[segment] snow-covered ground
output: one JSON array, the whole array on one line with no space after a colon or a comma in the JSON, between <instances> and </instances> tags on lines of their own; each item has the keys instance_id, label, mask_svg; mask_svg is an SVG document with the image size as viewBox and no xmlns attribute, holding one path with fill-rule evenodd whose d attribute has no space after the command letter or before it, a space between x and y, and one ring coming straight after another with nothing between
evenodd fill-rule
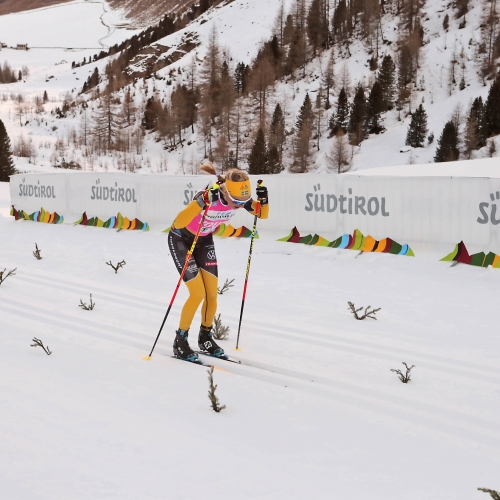
<instances>
[{"instance_id":1,"label":"snow-covered ground","mask_svg":"<svg viewBox=\"0 0 500 500\"><path fill-rule=\"evenodd\" d=\"M128 31L121 11L112 11L106 1L98 1L74 0L66 3L19 13L0 16L0 41L13 48L18 44L28 44L31 49L43 48L82 49L97 49L101 50L132 36L137 30L132 32ZM7 58L10 53L10 49L4 49L1 55Z\"/></svg>"},{"instance_id":2,"label":"snow-covered ground","mask_svg":"<svg viewBox=\"0 0 500 500\"><path fill-rule=\"evenodd\" d=\"M492 178L500 178L500 160L497 158L484 158L480 159L468 160L430 164L421 164L386 166L347 172L346 175L381 176L422 177L466 177L471 178L475 177Z\"/></svg>"},{"instance_id":3,"label":"snow-covered ground","mask_svg":"<svg viewBox=\"0 0 500 500\"><path fill-rule=\"evenodd\" d=\"M115 44L133 36L141 30L129 29L120 10L111 10L106 1L92 1L74 0L67 3L19 13L0 16L0 42L6 43L9 47L0 50L0 63L7 61L15 70L27 65L31 73L26 81L0 86L0 92L7 95L11 92L19 93L26 97L34 96L46 90L50 97L60 100L64 93L74 88L81 88L84 79L88 78L89 67L71 69L72 61L80 62ZM16 50L10 47L26 43L30 46L30 51ZM12 134L9 126L9 133L13 139L18 134ZM2 119L8 121L6 116L1 116Z\"/></svg>"},{"instance_id":4,"label":"snow-covered ground","mask_svg":"<svg viewBox=\"0 0 500 500\"><path fill-rule=\"evenodd\" d=\"M264 234L255 245L239 353L234 348L249 240L217 239L221 281L235 278L235 286L219 298L219 313L232 331L223 348L248 364L240 366L220 361L214 374L218 397L228 407L217 415L209 407L206 369L168 358L185 291L183 286L150 363L141 359L148 354L178 278L168 252L166 235L158 232L140 233L65 225L52 226L0 217L0 269L18 269L0 287L0 472L3 497L19 499L178 499L202 496L209 499L313 499L436 500L486 498L477 487L500 489L500 339L497 333L499 270L477 268L426 259L354 252L276 242L279 235ZM347 309L347 301L382 308L376 320L355 321ZM390 368L403 368L401 361L416 365L410 384L402 384ZM6 184L0 184L0 213L9 210ZM42 340L53 352L52 356L30 346L33 336ZM126 266L116 275L105 261L126 259ZM96 304L93 312L78 308L80 298L87 302L91 293ZM33 258L35 241L42 252L43 260Z\"/></svg>"}]
</instances>

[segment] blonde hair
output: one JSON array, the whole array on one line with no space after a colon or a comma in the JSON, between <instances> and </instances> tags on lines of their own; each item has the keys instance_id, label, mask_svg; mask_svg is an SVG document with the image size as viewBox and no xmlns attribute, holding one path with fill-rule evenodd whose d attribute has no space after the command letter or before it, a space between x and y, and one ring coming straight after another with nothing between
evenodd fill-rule
<instances>
[{"instance_id":1,"label":"blonde hair","mask_svg":"<svg viewBox=\"0 0 500 500\"><path fill-rule=\"evenodd\" d=\"M235 182L240 182L244 181L249 180L249 178L248 174L244 171L234 168L228 171L224 174L224 178L227 180Z\"/></svg>"}]
</instances>

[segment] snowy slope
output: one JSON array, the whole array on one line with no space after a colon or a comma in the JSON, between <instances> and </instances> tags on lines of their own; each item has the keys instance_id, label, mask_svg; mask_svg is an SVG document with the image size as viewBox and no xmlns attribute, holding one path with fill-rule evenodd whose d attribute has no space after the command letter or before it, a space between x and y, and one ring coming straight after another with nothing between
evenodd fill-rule
<instances>
[{"instance_id":1,"label":"snowy slope","mask_svg":"<svg viewBox=\"0 0 500 500\"><path fill-rule=\"evenodd\" d=\"M44 64L54 65L64 59L70 62L75 59L80 60L123 40L132 36L139 31L127 29L128 22L124 22L123 12L119 10L111 10L106 1L96 1L75 0L58 5L9 15L0 16L0 41L9 46L0 51L0 61L7 60L14 68L25 64L31 68ZM13 50L9 47L27 43L31 49L29 52Z\"/></svg>"},{"instance_id":2,"label":"snowy slope","mask_svg":"<svg viewBox=\"0 0 500 500\"><path fill-rule=\"evenodd\" d=\"M462 107L462 116L467 112L467 108L474 98L481 96L484 101L488 93L489 85L485 85L479 75L479 63L478 46L481 40L480 26L482 22L483 6L481 2L470 2L466 28L459 29L460 20L454 19L454 10L449 8L448 1L427 1L425 5L422 24L425 30L424 45L421 50L421 67L417 74L417 82L423 79L422 90L417 91L414 99L413 110L421 103L427 111L429 132L433 132L435 136L434 143L423 148L413 149L414 163L433 163L438 139L445 124L450 118L454 108L459 103ZM407 117L401 122L397 122L397 111L387 113L386 118L387 132L379 136L371 135L369 139L363 142L359 155L355 157L354 165L357 170L376 166L405 164L409 159L409 153L412 149L404 144L411 117ZM452 86L451 95L447 83L453 53L458 61L456 68L456 84ZM450 17L450 27L446 33L443 29L442 23L447 12ZM466 88L460 92L458 86L463 73L466 84ZM485 151L474 153L478 157L485 157ZM464 71L459 67L464 64Z\"/></svg>"},{"instance_id":3,"label":"snowy slope","mask_svg":"<svg viewBox=\"0 0 500 500\"><path fill-rule=\"evenodd\" d=\"M236 0L216 9L212 9L200 17L183 30L159 40L157 44L172 46L178 45L183 36L187 33L196 32L201 45L198 56L203 59L210 33L215 26L217 31L219 44L223 48L228 50L230 55L235 61L249 64L256 55L261 43L267 41L272 35L272 27L280 5L280 1L272 0ZM191 53L186 59L179 62L185 64L192 58ZM291 0L285 0L284 4L286 8L292 4Z\"/></svg>"},{"instance_id":4,"label":"snowy slope","mask_svg":"<svg viewBox=\"0 0 500 500\"><path fill-rule=\"evenodd\" d=\"M427 112L429 132L434 132L435 140L431 145L413 150L404 143L410 119L409 106L400 113L394 109L384 115L385 133L372 135L353 151L353 169L357 171L382 166L432 162L441 130L458 104L463 117L472 98L480 96L486 98L491 82L480 78L481 55L478 47L482 41L481 26L485 7L480 1L470 1L466 27L459 30L460 20L454 19L454 8L442 0L426 2L422 10L422 25L424 29L424 44L420 52L420 65L411 105L412 110L422 102ZM260 43L271 37L274 20L280 4L279 0L235 0L210 10L182 30L156 42L153 48L161 49L163 60L179 50L182 57L156 73L159 79L140 80L131 88L136 100L139 121L147 99L154 93L161 100L167 100L177 84L188 82L189 68L194 57L203 60L210 32L215 26L222 49L229 52L233 66L240 62L250 63L257 53ZM51 149L57 138L67 137L80 126L80 114L59 121L47 113L59 106L68 90L75 100L83 83L97 66L102 75L107 59L72 70L70 63L95 54L96 50L83 50L77 53L42 49L26 53L5 50L0 52L17 68L26 63L30 67L31 75L28 81L1 86L0 91L7 95L23 94L28 100L46 90L53 101L41 116L46 122L41 126L32 114L28 117L29 125L21 127L16 120L14 103L10 101L0 104L0 117L6 124L12 140L28 134L40 149L35 166L22 159L17 160L18 167L27 170L50 167ZM102 17L113 30L106 38L100 38L104 27L98 17L100 5L76 1L43 11L50 29L44 30L31 29L33 36L46 38L48 42L63 42L69 46L83 46L87 43L110 45L134 33L120 28L123 12L110 10ZM136 159L142 166L141 173L193 173L205 153L196 126L193 135L186 129L184 146L167 152L152 134L148 134L143 152ZM286 114L286 128L291 131L307 91L315 99L329 54L325 52L307 65L305 78L299 73L296 79L277 82L269 101L268 112L272 114L275 104L280 103ZM348 50L337 48L335 70L337 77L335 96L339 93L340 75L345 65L349 69L351 93L356 83L360 81L369 88L376 74L370 71L368 61L371 56L366 41L354 38ZM385 44L381 45L380 56L389 53L397 60L397 49L399 17L388 11L382 20ZM324 113L322 135L319 142L320 150L311 158L311 171L326 172L326 156L332 144L326 127L336 106ZM103 156L89 163L80 151L72 151L85 169L114 170L118 168L116 158ZM26 24L22 17L29 18L30 13L17 16L0 16L0 26L11 26L12 37L17 37L19 31L15 26L27 27L23 32L36 25L35 16ZM82 16L72 16L65 32L58 32L62 14L71 10L82 12ZM248 150L254 137L255 117L248 113L247 143L242 146ZM447 82L452 58L456 59L456 83L450 87ZM193 41L197 48L184 54L185 40ZM450 15L450 27L446 32L442 25L445 14ZM485 149L474 153L474 157L481 158L487 156ZM92 26L82 31L70 22ZM466 87L460 92L458 85L463 75ZM292 155L290 139L285 154ZM292 0L286 0L285 8L291 8ZM143 69L139 61L136 70ZM53 65L64 60L67 64Z\"/></svg>"},{"instance_id":5,"label":"snowy slope","mask_svg":"<svg viewBox=\"0 0 500 500\"><path fill-rule=\"evenodd\" d=\"M496 330L499 271L413 258L345 251L275 242L278 235L264 235L256 242L239 353L233 351L249 240L216 240L221 279L236 279L235 287L218 298L223 322L231 327L230 339L221 344L251 366L239 366L218 361L215 375L218 397L228 407L218 415L208 407L206 369L169 358L173 334L186 293L183 286L150 363L140 359L149 352L178 277L167 251L166 235L13 221L0 217L0 269L17 267L17 274L0 285L0 438L0 476L4 497L20 499L177 499L201 496L210 499L317 499L432 500L484 498L476 487L499 488L500 450L500 342ZM346 308L348 299L359 305L381 307L377 321L355 321ZM416 365L410 384L401 384L390 368L403 368L401 361ZM35 335L54 351L50 357L29 343ZM116 276L104 261L123 259L128 263ZM87 303L90 292L97 305L90 313L77 308L81 298ZM30 255L36 241L43 254L40 262ZM1 210L7 210L4 185L0 189Z\"/></svg>"}]
</instances>

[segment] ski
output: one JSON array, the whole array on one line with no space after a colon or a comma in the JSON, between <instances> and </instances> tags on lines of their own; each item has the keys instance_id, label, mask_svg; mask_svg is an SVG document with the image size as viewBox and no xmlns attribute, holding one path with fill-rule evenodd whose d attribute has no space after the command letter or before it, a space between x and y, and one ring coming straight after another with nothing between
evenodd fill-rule
<instances>
[{"instance_id":1,"label":"ski","mask_svg":"<svg viewBox=\"0 0 500 500\"><path fill-rule=\"evenodd\" d=\"M197 351L196 350L197 354L213 358L215 359L219 359L225 361L231 362L237 364L242 364L241 361L232 359L226 356L222 357L220 357L214 356L206 352L202 351Z\"/></svg>"},{"instance_id":2,"label":"ski","mask_svg":"<svg viewBox=\"0 0 500 500\"><path fill-rule=\"evenodd\" d=\"M214 366L213 365L206 363L200 360L199 359L195 361L191 361L178 357L174 355L170 355L169 357L182 361L193 364L206 367L208 368L212 368Z\"/></svg>"}]
</instances>

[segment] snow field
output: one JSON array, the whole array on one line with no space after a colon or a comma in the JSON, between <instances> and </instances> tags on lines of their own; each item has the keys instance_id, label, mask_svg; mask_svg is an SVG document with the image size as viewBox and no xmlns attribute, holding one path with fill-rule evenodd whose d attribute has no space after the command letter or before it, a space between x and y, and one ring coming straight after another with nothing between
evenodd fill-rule
<instances>
[{"instance_id":1,"label":"snow field","mask_svg":"<svg viewBox=\"0 0 500 500\"><path fill-rule=\"evenodd\" d=\"M90 48L97 49L100 45L95 41L108 34L108 28L97 21L103 13L102 4L97 2L76 2L22 13L0 16L0 23L1 41L15 47L19 43L27 43L31 47L61 47Z\"/></svg>"},{"instance_id":2,"label":"snow field","mask_svg":"<svg viewBox=\"0 0 500 500\"><path fill-rule=\"evenodd\" d=\"M280 235L263 234L255 245L239 353L234 351L249 240L216 239L220 281L235 278L235 286L218 299L223 322L231 327L230 340L221 342L228 353L239 357L251 366L240 366L218 361L215 381L219 398L228 408L216 415L209 407L206 369L169 358L174 332L187 291L182 287L150 363L141 360L150 350L178 278L168 253L166 235L153 231L144 234L64 225L54 226L13 220L0 217L0 268L19 270L0 286L0 441L5 452L0 455L0 477L6 497L19 499L58 498L134 499L139 498L239 498L300 499L304 498L449 499L482 498L476 487L498 488L500 457L500 369L500 341L494 326L497 322L496 297L500 276L497 270L472 268L425 259L369 254L275 242ZM376 320L355 321L347 309L347 301L382 308ZM411 383L402 385L390 368L403 368L401 361L416 365ZM34 335L52 348L51 357L29 344ZM80 300L88 302L90 292L97 306L90 313L77 308ZM104 261L126 260L127 265L116 274ZM36 241L44 258L38 262L31 254ZM199 315L193 323L191 338L195 341Z\"/></svg>"}]
</instances>

